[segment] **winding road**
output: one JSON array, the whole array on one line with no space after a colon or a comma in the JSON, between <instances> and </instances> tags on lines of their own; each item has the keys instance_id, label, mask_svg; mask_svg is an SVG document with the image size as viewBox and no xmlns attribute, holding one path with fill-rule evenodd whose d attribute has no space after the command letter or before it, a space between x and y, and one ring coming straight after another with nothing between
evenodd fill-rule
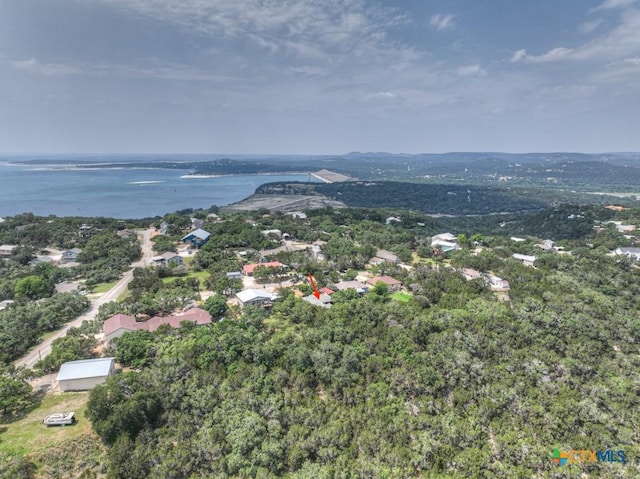
<instances>
[{"instance_id":1,"label":"winding road","mask_svg":"<svg viewBox=\"0 0 640 479\"><path fill-rule=\"evenodd\" d=\"M98 312L100 306L108 302L116 300L126 289L128 284L133 278L133 268L138 267L144 267L150 265L153 254L152 249L151 236L153 229L142 230L140 234L142 238L141 244L142 256L140 260L132 263L131 267L113 287L99 297L91 300L91 305L87 311L62 327L27 353L25 356L15 361L14 365L18 367L22 366L27 368L31 368L40 360L48 355L51 351L51 345L54 340L64 336L70 328L78 327L86 320L93 320Z\"/></svg>"}]
</instances>

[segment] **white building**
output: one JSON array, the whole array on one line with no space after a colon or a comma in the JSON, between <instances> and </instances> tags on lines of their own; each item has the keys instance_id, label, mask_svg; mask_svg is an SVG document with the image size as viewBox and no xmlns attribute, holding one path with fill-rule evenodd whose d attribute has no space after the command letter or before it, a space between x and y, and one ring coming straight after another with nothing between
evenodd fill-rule
<instances>
[{"instance_id":1,"label":"white building","mask_svg":"<svg viewBox=\"0 0 640 479\"><path fill-rule=\"evenodd\" d=\"M243 307L248 305L263 306L267 307L272 305L272 303L280 297L276 294L267 292L268 291L257 289L247 289L236 293L236 297L238 298L240 306Z\"/></svg>"},{"instance_id":2,"label":"white building","mask_svg":"<svg viewBox=\"0 0 640 479\"><path fill-rule=\"evenodd\" d=\"M114 358L101 358L94 359L74 361L63 363L57 376L57 380L61 391L82 391L89 390L97 385L105 382L108 377L115 374Z\"/></svg>"},{"instance_id":3,"label":"white building","mask_svg":"<svg viewBox=\"0 0 640 479\"><path fill-rule=\"evenodd\" d=\"M535 256L516 253L512 255L513 258L520 261L526 266L533 266L537 258Z\"/></svg>"},{"instance_id":4,"label":"white building","mask_svg":"<svg viewBox=\"0 0 640 479\"><path fill-rule=\"evenodd\" d=\"M619 247L613 252L617 255L624 255L628 257L629 259L636 260L636 261L640 260L640 248L636 247Z\"/></svg>"}]
</instances>

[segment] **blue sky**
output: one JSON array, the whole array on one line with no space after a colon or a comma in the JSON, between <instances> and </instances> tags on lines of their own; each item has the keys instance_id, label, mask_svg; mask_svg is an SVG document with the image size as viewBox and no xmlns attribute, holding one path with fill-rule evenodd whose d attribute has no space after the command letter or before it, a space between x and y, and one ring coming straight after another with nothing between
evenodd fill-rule
<instances>
[{"instance_id":1,"label":"blue sky","mask_svg":"<svg viewBox=\"0 0 640 479\"><path fill-rule=\"evenodd\" d=\"M579 151L583 152L640 151L640 0L378 0L0 0L0 152L100 153L236 153L329 154L355 151L426 152L467 151Z\"/></svg>"}]
</instances>

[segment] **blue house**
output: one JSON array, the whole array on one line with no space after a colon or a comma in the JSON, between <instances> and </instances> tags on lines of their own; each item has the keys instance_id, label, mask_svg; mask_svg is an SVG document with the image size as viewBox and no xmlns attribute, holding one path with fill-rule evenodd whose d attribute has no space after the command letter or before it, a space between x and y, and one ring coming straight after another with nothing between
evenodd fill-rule
<instances>
[{"instance_id":1,"label":"blue house","mask_svg":"<svg viewBox=\"0 0 640 479\"><path fill-rule=\"evenodd\" d=\"M190 243L197 248L198 248L205 244L208 240L210 236L210 233L206 231L199 228L193 231L187 235L182 238L182 243Z\"/></svg>"}]
</instances>

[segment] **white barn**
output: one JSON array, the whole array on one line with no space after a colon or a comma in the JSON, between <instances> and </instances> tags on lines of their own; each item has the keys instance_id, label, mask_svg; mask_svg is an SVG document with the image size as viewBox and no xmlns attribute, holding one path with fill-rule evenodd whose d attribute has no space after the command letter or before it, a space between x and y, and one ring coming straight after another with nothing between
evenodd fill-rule
<instances>
[{"instance_id":1,"label":"white barn","mask_svg":"<svg viewBox=\"0 0 640 479\"><path fill-rule=\"evenodd\" d=\"M63 363L57 376L57 380L61 391L83 391L92 389L93 387L106 381L108 377L115 374L114 358L100 358L98 359L80 360Z\"/></svg>"}]
</instances>

